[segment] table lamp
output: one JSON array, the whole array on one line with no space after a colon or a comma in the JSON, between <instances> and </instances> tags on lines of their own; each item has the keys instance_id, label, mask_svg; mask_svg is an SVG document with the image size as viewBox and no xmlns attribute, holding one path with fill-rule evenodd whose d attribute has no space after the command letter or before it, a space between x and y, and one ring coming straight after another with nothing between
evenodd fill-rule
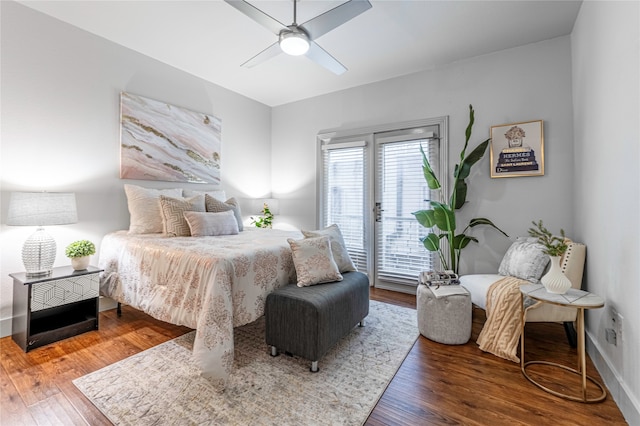
<instances>
[{"instance_id":1,"label":"table lamp","mask_svg":"<svg viewBox=\"0 0 640 426\"><path fill-rule=\"evenodd\" d=\"M38 226L37 230L25 241L22 251L22 258L25 268L27 277L37 277L51 274L56 254L56 244L54 239L44 230L43 226L70 224L77 222L75 193L35 192L15 192L11 194L6 224L13 226Z\"/></svg>"}]
</instances>

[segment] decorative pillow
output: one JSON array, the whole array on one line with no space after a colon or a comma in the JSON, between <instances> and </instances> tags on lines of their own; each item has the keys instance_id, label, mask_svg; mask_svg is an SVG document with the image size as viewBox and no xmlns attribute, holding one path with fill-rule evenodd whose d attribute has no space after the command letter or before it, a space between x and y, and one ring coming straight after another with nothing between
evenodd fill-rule
<instances>
[{"instance_id":1,"label":"decorative pillow","mask_svg":"<svg viewBox=\"0 0 640 426\"><path fill-rule=\"evenodd\" d=\"M356 271L357 270L350 257L346 248L343 237L338 225L334 224L321 230L309 231L302 230L303 235L308 238L311 237L328 236L330 240L332 254L340 272Z\"/></svg>"},{"instance_id":2,"label":"decorative pillow","mask_svg":"<svg viewBox=\"0 0 640 426\"><path fill-rule=\"evenodd\" d=\"M160 195L165 195L171 197L180 197L182 193L182 188L160 190L144 188L139 186L125 184L124 189L127 197L128 207L130 214L130 223L129 234L163 233L163 221L159 201Z\"/></svg>"},{"instance_id":3,"label":"decorative pillow","mask_svg":"<svg viewBox=\"0 0 640 426\"><path fill-rule=\"evenodd\" d=\"M301 240L287 239L291 248L295 268L297 276L297 287L304 287L327 282L342 281L343 277L339 271L331 252L329 237L323 235L322 237L308 238Z\"/></svg>"},{"instance_id":4,"label":"decorative pillow","mask_svg":"<svg viewBox=\"0 0 640 426\"><path fill-rule=\"evenodd\" d=\"M217 199L206 193L205 198L206 211L215 213L222 212L232 210L237 221L239 231L243 231L243 225L240 207L237 201L233 197L226 200L226 202Z\"/></svg>"},{"instance_id":5,"label":"decorative pillow","mask_svg":"<svg viewBox=\"0 0 640 426\"><path fill-rule=\"evenodd\" d=\"M549 261L549 256L543 252L544 246L537 242L537 238L518 237L505 254L503 258L498 271L500 275L515 277L530 281L535 283L539 281Z\"/></svg>"},{"instance_id":6,"label":"decorative pillow","mask_svg":"<svg viewBox=\"0 0 640 426\"><path fill-rule=\"evenodd\" d=\"M205 212L204 196L200 195L189 198L171 198L161 194L160 199L161 212L163 217L164 231L165 234L172 237L181 236L190 236L191 234L189 226L184 216L185 211Z\"/></svg>"},{"instance_id":7,"label":"decorative pillow","mask_svg":"<svg viewBox=\"0 0 640 426\"><path fill-rule=\"evenodd\" d=\"M192 197L198 195L205 195L207 194L214 198L219 199L217 200L223 201L227 199L226 195L224 190L201 191L183 189L182 196L186 198Z\"/></svg>"},{"instance_id":8,"label":"decorative pillow","mask_svg":"<svg viewBox=\"0 0 640 426\"><path fill-rule=\"evenodd\" d=\"M238 234L238 225L234 215L233 211L229 210L224 212L216 213L185 211L184 216L190 229L191 235L195 237L204 236L233 235Z\"/></svg>"}]
</instances>

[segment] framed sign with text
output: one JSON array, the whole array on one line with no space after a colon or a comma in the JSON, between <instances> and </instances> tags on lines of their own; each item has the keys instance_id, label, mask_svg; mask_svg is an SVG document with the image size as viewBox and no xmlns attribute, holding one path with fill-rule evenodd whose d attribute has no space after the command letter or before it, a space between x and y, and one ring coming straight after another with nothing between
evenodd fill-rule
<instances>
[{"instance_id":1,"label":"framed sign with text","mask_svg":"<svg viewBox=\"0 0 640 426\"><path fill-rule=\"evenodd\" d=\"M543 120L534 121L505 124L491 127L490 161L491 165L491 178L527 176L544 176L544 147Z\"/></svg>"}]
</instances>

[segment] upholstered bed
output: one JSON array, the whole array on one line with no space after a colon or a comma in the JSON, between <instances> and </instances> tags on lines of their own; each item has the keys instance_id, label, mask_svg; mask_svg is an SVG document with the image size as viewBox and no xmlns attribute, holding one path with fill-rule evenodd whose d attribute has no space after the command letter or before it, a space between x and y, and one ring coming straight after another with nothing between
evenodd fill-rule
<instances>
[{"instance_id":1,"label":"upholstered bed","mask_svg":"<svg viewBox=\"0 0 640 426\"><path fill-rule=\"evenodd\" d=\"M110 233L103 238L100 250L99 265L104 271L101 277L101 294L143 311L160 320L196 329L193 354L204 375L216 386L222 388L232 368L234 355L233 328L254 321L263 315L266 295L275 289L295 281L296 275L290 247L286 238L302 238L301 232L251 228L233 235L194 237L168 237L162 234L131 234L126 231Z\"/></svg>"},{"instance_id":2,"label":"upholstered bed","mask_svg":"<svg viewBox=\"0 0 640 426\"><path fill-rule=\"evenodd\" d=\"M315 231L286 231L251 227L244 229L239 205L233 197L225 201L224 190L204 192L175 189L153 189L124 184L131 219L129 229L108 234L102 239L98 264L104 271L101 275L100 288L101 294L145 312L160 320L196 329L193 356L203 375L222 390L233 367L234 351L233 329L256 320L264 314L266 297L271 292L293 282L300 287L343 280L342 272L356 271L337 224Z\"/></svg>"},{"instance_id":3,"label":"upholstered bed","mask_svg":"<svg viewBox=\"0 0 640 426\"><path fill-rule=\"evenodd\" d=\"M203 374L217 387L223 388L233 365L233 328L254 321L263 315L266 296L275 289L296 281L296 270L288 238L299 239L303 237L301 232L254 228L244 229L239 205L234 198L227 199L222 190L204 192L179 189L154 189L124 184L130 218L129 229L108 234L103 237L98 264L104 271L101 276L100 287L101 294L145 312L160 320L193 328L196 332L193 355Z\"/></svg>"}]
</instances>

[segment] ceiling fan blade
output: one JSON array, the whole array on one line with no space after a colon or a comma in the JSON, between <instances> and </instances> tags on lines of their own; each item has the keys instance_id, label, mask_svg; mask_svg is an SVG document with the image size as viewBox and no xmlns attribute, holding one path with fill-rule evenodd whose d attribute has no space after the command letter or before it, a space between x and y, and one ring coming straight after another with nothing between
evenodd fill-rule
<instances>
[{"instance_id":1,"label":"ceiling fan blade","mask_svg":"<svg viewBox=\"0 0 640 426\"><path fill-rule=\"evenodd\" d=\"M313 18L299 26L306 32L311 40L313 40L321 36L352 19L372 7L371 3L367 0L350 0L324 13Z\"/></svg>"},{"instance_id":2,"label":"ceiling fan blade","mask_svg":"<svg viewBox=\"0 0 640 426\"><path fill-rule=\"evenodd\" d=\"M341 75L348 69L327 52L323 49L316 43L310 40L310 46L306 56L315 62L336 74L337 75Z\"/></svg>"},{"instance_id":3,"label":"ceiling fan blade","mask_svg":"<svg viewBox=\"0 0 640 426\"><path fill-rule=\"evenodd\" d=\"M282 52L278 42L274 43L267 48L242 64L241 63L241 67L251 68L263 62L276 56Z\"/></svg>"},{"instance_id":4,"label":"ceiling fan blade","mask_svg":"<svg viewBox=\"0 0 640 426\"><path fill-rule=\"evenodd\" d=\"M275 34L278 35L280 31L287 28L287 26L278 21L244 0L224 0L224 1L244 14L256 22L265 27Z\"/></svg>"}]
</instances>

